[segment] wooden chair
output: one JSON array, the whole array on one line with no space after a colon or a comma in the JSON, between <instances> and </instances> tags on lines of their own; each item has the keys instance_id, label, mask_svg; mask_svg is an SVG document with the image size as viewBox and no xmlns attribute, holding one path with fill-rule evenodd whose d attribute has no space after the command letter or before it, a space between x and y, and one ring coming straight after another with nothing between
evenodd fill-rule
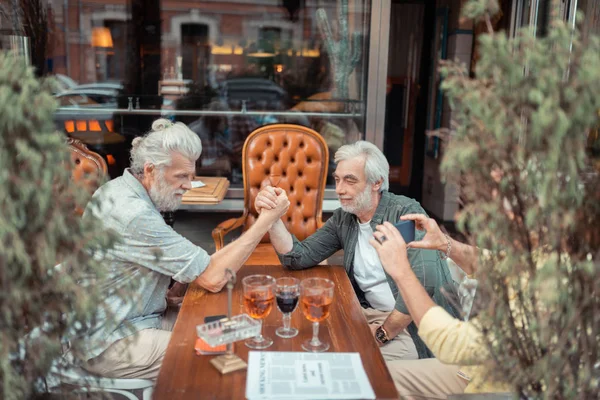
<instances>
[{"instance_id":1,"label":"wooden chair","mask_svg":"<svg viewBox=\"0 0 600 400\"><path fill-rule=\"evenodd\" d=\"M97 188L100 183L108 173L107 165L104 159L98 154L88 149L87 146L77 139L68 138L67 144L71 153L72 169L72 177L74 181L81 183L93 193Z\"/></svg>"},{"instance_id":2,"label":"wooden chair","mask_svg":"<svg viewBox=\"0 0 600 400\"><path fill-rule=\"evenodd\" d=\"M329 157L327 144L321 136L312 129L298 125L282 124L274 124L259 128L252 132L245 141L242 156L242 162L244 189L244 210L242 216L224 221L213 230L212 234L217 251L224 247L226 234L240 227L245 231L254 223L258 216L254 204L254 200L261 189L267 185L278 186L286 191L291 204L289 210L282 219L288 230L300 240L305 239L322 226L322 209ZM266 233L248 264L280 264Z\"/></svg>"},{"instance_id":3,"label":"wooden chair","mask_svg":"<svg viewBox=\"0 0 600 400\"><path fill-rule=\"evenodd\" d=\"M51 393L64 394L65 387L75 387L71 392L81 394L82 398L89 397L89 392L115 393L127 399L134 400L151 400L154 381L145 379L118 379L96 376L79 367L74 366L72 357L68 357L70 353L65 353L64 358L55 362L45 380ZM71 161L66 167L70 169L72 180L80 184L82 188L92 194L103 181L107 174L107 165L104 159L98 154L90 150L81 141L68 137L67 144L70 154ZM79 215L83 215L83 210L78 208L74 211Z\"/></svg>"},{"instance_id":4,"label":"wooden chair","mask_svg":"<svg viewBox=\"0 0 600 400\"><path fill-rule=\"evenodd\" d=\"M68 138L67 144L71 154L71 174L73 181L78 182L84 189L88 191L91 196L107 176L107 165L104 159L98 154L88 149L87 146L80 141L72 138ZM83 215L83 210L77 208L76 212L80 215Z\"/></svg>"},{"instance_id":5,"label":"wooden chair","mask_svg":"<svg viewBox=\"0 0 600 400\"><path fill-rule=\"evenodd\" d=\"M154 381L145 379L123 379L107 378L93 375L81 368L75 367L60 370L54 367L51 373L51 378L63 385L75 386L74 393L102 392L115 393L127 399L136 400L151 400ZM67 144L71 154L71 162L70 166L72 179L92 195L107 176L108 171L106 162L100 155L90 150L81 141L68 137ZM82 209L75 210L80 215L84 214Z\"/></svg>"}]
</instances>

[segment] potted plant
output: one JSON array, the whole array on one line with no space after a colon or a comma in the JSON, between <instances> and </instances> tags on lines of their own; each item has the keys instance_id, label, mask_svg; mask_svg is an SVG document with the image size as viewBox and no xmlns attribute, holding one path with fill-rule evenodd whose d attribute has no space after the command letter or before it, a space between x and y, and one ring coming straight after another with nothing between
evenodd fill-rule
<instances>
[{"instance_id":1,"label":"potted plant","mask_svg":"<svg viewBox=\"0 0 600 400\"><path fill-rule=\"evenodd\" d=\"M0 53L0 185L0 398L8 400L33 398L48 390L46 379L51 368L61 358L65 345L69 344L76 363L81 345L81 339L99 311L107 289L94 285L94 280L103 278L102 257L115 243L118 238L113 234L103 230L101 222L92 217L81 218L74 210L78 207L84 208L88 193L72 181L69 165L70 159L64 135L56 131L52 121L56 104L46 83L36 79L32 67L27 67L22 59Z\"/></svg>"},{"instance_id":2,"label":"potted plant","mask_svg":"<svg viewBox=\"0 0 600 400\"><path fill-rule=\"evenodd\" d=\"M525 28L513 38L491 30L479 40L480 56L474 77L470 78L465 66L452 61L442 66L443 88L452 108L453 123L441 168L446 179L458 182L463 203L456 224L472 244L491 251L491 257L481 259L478 290L487 303L478 318L490 356L490 379L508 382L519 396L527 398L580 399L599 398L600 280L600 178L586 151L587 133L598 123L600 104L600 38L593 36L583 38L577 26L570 26L552 15L544 37L537 37ZM489 22L499 5L494 0L471 0L464 6L464 16Z\"/></svg>"}]
</instances>

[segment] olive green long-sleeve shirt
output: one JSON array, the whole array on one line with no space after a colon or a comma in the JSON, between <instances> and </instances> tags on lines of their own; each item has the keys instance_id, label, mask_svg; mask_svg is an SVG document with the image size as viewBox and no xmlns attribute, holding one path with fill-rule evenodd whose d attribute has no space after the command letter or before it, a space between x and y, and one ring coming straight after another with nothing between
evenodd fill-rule
<instances>
[{"instance_id":1,"label":"olive green long-sleeve shirt","mask_svg":"<svg viewBox=\"0 0 600 400\"><path fill-rule=\"evenodd\" d=\"M286 254L280 254L279 258L283 265L291 269L302 269L314 266L331 256L340 249L344 249L344 266L357 296L362 306L366 308L371 306L356 281L353 273L355 251L359 229L356 215L343 211L340 207L326 222L323 227L302 242L293 236L293 249ZM408 256L411 266L417 277L428 293L435 302L455 317L459 317L458 313L445 298L439 289L452 287L452 279L446 262L441 260L437 251L431 250L409 249ZM420 204L413 199L404 196L400 196L384 191L375 213L370 223L373 230L379 225L386 221L393 223L397 223L402 215L414 213L421 214L426 214ZM430 358L434 356L418 335L416 324L412 323L406 328L413 339L420 358ZM396 300L395 309L404 314L409 315L409 311L392 278L386 274L389 285ZM422 231L415 231L415 240L421 240L424 235Z\"/></svg>"}]
</instances>

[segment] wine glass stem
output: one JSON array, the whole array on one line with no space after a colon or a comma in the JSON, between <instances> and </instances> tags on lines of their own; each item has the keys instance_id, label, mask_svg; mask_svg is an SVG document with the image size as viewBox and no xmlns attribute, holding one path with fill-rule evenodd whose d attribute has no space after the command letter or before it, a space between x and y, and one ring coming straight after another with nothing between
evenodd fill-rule
<instances>
[{"instance_id":1,"label":"wine glass stem","mask_svg":"<svg viewBox=\"0 0 600 400\"><path fill-rule=\"evenodd\" d=\"M264 340L263 336L262 335L262 328L263 330L262 324L262 320L261 322L261 326L260 330L258 334L255 338L254 340L257 342L263 342Z\"/></svg>"},{"instance_id":2,"label":"wine glass stem","mask_svg":"<svg viewBox=\"0 0 600 400\"><path fill-rule=\"evenodd\" d=\"M313 336L311 341L311 345L318 346L320 343L320 341L318 337L319 329L319 323L317 322L313 322Z\"/></svg>"},{"instance_id":3,"label":"wine glass stem","mask_svg":"<svg viewBox=\"0 0 600 400\"><path fill-rule=\"evenodd\" d=\"M283 325L285 330L288 331L290 330L291 320L291 315L290 313L286 313L284 314L283 315Z\"/></svg>"}]
</instances>

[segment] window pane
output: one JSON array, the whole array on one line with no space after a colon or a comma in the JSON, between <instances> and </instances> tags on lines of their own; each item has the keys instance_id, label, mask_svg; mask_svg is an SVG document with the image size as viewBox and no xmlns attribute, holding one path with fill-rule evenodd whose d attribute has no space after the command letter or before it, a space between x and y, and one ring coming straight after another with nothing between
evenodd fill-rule
<instances>
[{"instance_id":1,"label":"window pane","mask_svg":"<svg viewBox=\"0 0 600 400\"><path fill-rule=\"evenodd\" d=\"M310 127L324 136L332 155L343 144L363 138L371 0L308 0L304 1L256 0L189 2L185 4L171 0L124 0L118 4L68 0L52 10L51 16L55 34L52 39L52 73L68 81L57 88L60 104L56 119L57 126L67 134L84 138L88 145L105 156L111 155L117 160L111 166L111 176L119 176L128 165L128 155L132 139L148 131L153 120L162 116L185 123L203 139L203 153L197 165L198 175L217 175L229 177L233 187L242 185L241 155L245 139L255 128L272 123L292 123ZM64 121L98 120L101 127L109 126L122 140L104 144L102 138L116 136L98 132L66 132ZM325 17L320 23L317 17L318 9ZM89 129L89 122L74 125ZM76 94L66 96L66 89Z\"/></svg>"}]
</instances>

